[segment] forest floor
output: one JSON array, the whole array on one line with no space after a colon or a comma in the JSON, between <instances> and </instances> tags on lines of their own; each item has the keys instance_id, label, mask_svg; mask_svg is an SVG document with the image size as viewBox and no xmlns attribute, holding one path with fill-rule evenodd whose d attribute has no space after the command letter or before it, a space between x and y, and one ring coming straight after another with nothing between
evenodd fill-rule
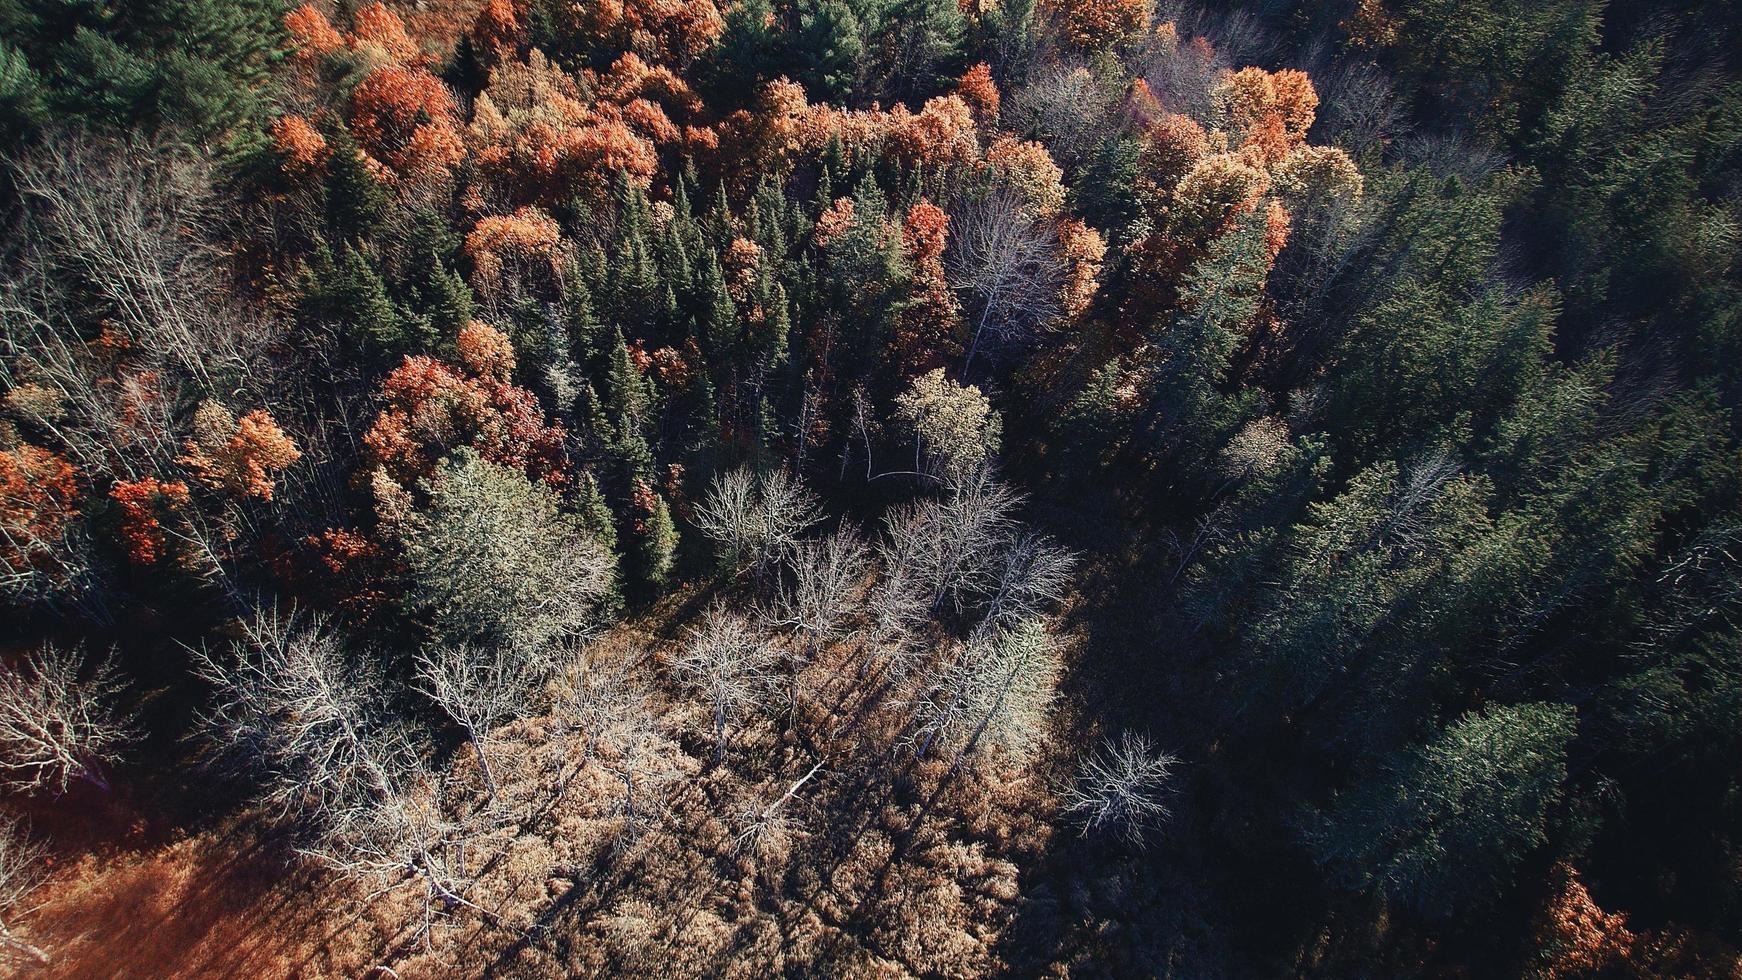
<instances>
[{"instance_id":1,"label":"forest floor","mask_svg":"<svg viewBox=\"0 0 1742 980\"><path fill-rule=\"evenodd\" d=\"M54 956L45 976L70 978L647 975L731 977L788 973L867 976L980 975L1009 968L1014 954L1036 973L1035 948L1008 935L1013 922L1056 917L1058 901L1025 904L1022 868L1040 868L1055 834L1053 788L1070 752L1048 748L1024 767L994 759L956 766L951 755L920 761L894 748L901 736L890 680L860 667L853 643L828 647L800 670L796 696L730 734L724 760L714 765L707 709L663 690L652 652L672 647L701 600L693 595L610 631L589 648L591 663L621 668L645 689L657 721L631 760L603 747L586 756L583 734L551 717L527 718L497 731L486 747L501 784L496 800L487 801L471 747L462 745L450 758L449 805L485 818L485 840L470 852L471 897L488 912L426 913L414 880L372 898L368 885L288 860L288 847L248 817L222 817L241 808L197 802L211 792L179 781L206 778L186 765L118 773L113 790L79 789L36 818L56 824L55 867L23 929Z\"/></svg>"}]
</instances>

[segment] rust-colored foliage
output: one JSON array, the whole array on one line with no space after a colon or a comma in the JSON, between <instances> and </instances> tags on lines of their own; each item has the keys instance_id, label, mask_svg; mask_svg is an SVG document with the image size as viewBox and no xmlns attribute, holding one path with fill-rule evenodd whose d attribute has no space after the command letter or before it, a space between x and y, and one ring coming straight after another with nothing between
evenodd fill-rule
<instances>
[{"instance_id":1,"label":"rust-colored foliage","mask_svg":"<svg viewBox=\"0 0 1742 980\"><path fill-rule=\"evenodd\" d=\"M802 87L783 77L765 84L753 108L734 111L722 123L717 134L717 144L721 151L717 157L719 169L741 180L757 173L783 173L789 168L799 147L809 113L809 107Z\"/></svg>"},{"instance_id":2,"label":"rust-colored foliage","mask_svg":"<svg viewBox=\"0 0 1742 980\"><path fill-rule=\"evenodd\" d=\"M923 198L908 210L903 226L902 235L904 249L918 268L940 263L947 243L949 220L946 211ZM942 276L941 263L936 270Z\"/></svg>"},{"instance_id":3,"label":"rust-colored foliage","mask_svg":"<svg viewBox=\"0 0 1742 980\"><path fill-rule=\"evenodd\" d=\"M602 88L629 97L633 110L610 100L591 100L575 80L534 49L525 61L504 61L492 70L489 83L477 101L467 137L474 157L491 185L503 199L528 202L562 202L577 194L594 201L605 201L618 172L643 187L649 186L658 164L656 141L674 142L682 135L663 109L643 95L664 94L685 105L687 89L636 61L619 61Z\"/></svg>"},{"instance_id":4,"label":"rust-colored foliage","mask_svg":"<svg viewBox=\"0 0 1742 980\"><path fill-rule=\"evenodd\" d=\"M1132 81L1127 90L1123 111L1130 128L1140 132L1146 131L1150 127L1167 112L1145 79L1137 78Z\"/></svg>"},{"instance_id":5,"label":"rust-colored foliage","mask_svg":"<svg viewBox=\"0 0 1742 980\"><path fill-rule=\"evenodd\" d=\"M516 366L516 357L512 343L506 335L483 321L473 320L460 330L456 344L459 361L472 376L505 382L510 378Z\"/></svg>"},{"instance_id":6,"label":"rust-colored foliage","mask_svg":"<svg viewBox=\"0 0 1742 980\"><path fill-rule=\"evenodd\" d=\"M505 284L505 277L511 273L523 280L554 282L559 266L563 240L560 227L550 215L537 207L523 207L508 215L487 216L479 220L465 240L465 250L474 263L474 285L487 296L497 294Z\"/></svg>"},{"instance_id":7,"label":"rust-colored foliage","mask_svg":"<svg viewBox=\"0 0 1742 980\"><path fill-rule=\"evenodd\" d=\"M451 92L438 78L424 69L386 64L369 73L351 94L349 120L353 131L366 154L401 175L413 175L458 164L466 155L458 127L457 107Z\"/></svg>"},{"instance_id":8,"label":"rust-colored foliage","mask_svg":"<svg viewBox=\"0 0 1742 980\"><path fill-rule=\"evenodd\" d=\"M326 140L312 124L301 116L292 114L275 119L271 127L274 149L280 157L285 174L294 179L318 177L325 167L329 152Z\"/></svg>"},{"instance_id":9,"label":"rust-colored foliage","mask_svg":"<svg viewBox=\"0 0 1742 980\"><path fill-rule=\"evenodd\" d=\"M1554 892L1536 924L1536 943L1550 958L1541 975L1547 980L1581 977L1628 960L1636 937L1627 927L1625 915L1608 913L1597 906L1574 868L1563 863L1553 871Z\"/></svg>"},{"instance_id":10,"label":"rust-colored foliage","mask_svg":"<svg viewBox=\"0 0 1742 980\"><path fill-rule=\"evenodd\" d=\"M1066 194L1062 171L1041 143L1004 137L992 143L985 151L985 163L1024 200L1032 214L1038 217L1051 217L1064 208Z\"/></svg>"},{"instance_id":11,"label":"rust-colored foliage","mask_svg":"<svg viewBox=\"0 0 1742 980\"><path fill-rule=\"evenodd\" d=\"M1287 157L1296 144L1287 132L1280 114L1272 112L1266 114L1249 129L1239 149L1240 156L1260 170L1268 170Z\"/></svg>"},{"instance_id":12,"label":"rust-colored foliage","mask_svg":"<svg viewBox=\"0 0 1742 980\"><path fill-rule=\"evenodd\" d=\"M887 150L894 158L911 167L921 168L971 164L979 155L979 141L972 111L960 96L952 94L927 100L919 114L912 114L899 104L890 111Z\"/></svg>"},{"instance_id":13,"label":"rust-colored foliage","mask_svg":"<svg viewBox=\"0 0 1742 980\"><path fill-rule=\"evenodd\" d=\"M426 356L410 356L384 380L381 391L382 408L363 438L366 469L379 468L401 487L409 487L432 474L438 462L451 450L470 445L489 461L526 472L528 476L555 484L564 481L565 461L563 428L547 423L532 394L497 377L465 373Z\"/></svg>"},{"instance_id":14,"label":"rust-colored foliage","mask_svg":"<svg viewBox=\"0 0 1742 980\"><path fill-rule=\"evenodd\" d=\"M902 228L902 244L913 271L913 293L910 304L899 315L891 352L903 376L914 377L940 366L959 351L960 310L947 282L942 261L947 242L949 219L943 210L924 198L908 209Z\"/></svg>"},{"instance_id":15,"label":"rust-colored foliage","mask_svg":"<svg viewBox=\"0 0 1742 980\"><path fill-rule=\"evenodd\" d=\"M323 608L339 610L355 621L366 620L386 603L389 597L384 584L391 569L384 549L372 538L346 528L329 528L318 534L305 536L298 549L283 562L281 571L296 594Z\"/></svg>"},{"instance_id":16,"label":"rust-colored foliage","mask_svg":"<svg viewBox=\"0 0 1742 980\"><path fill-rule=\"evenodd\" d=\"M1060 221L1058 230L1060 253L1066 264L1066 275L1061 297L1064 312L1069 317L1079 317L1087 311L1098 287L1098 279L1107 251L1106 241L1099 231L1079 220L1073 218Z\"/></svg>"},{"instance_id":17,"label":"rust-colored foliage","mask_svg":"<svg viewBox=\"0 0 1742 980\"><path fill-rule=\"evenodd\" d=\"M492 57L499 58L511 53L519 47L524 33L524 21L523 12L514 0L487 0L475 19L470 32L474 50Z\"/></svg>"},{"instance_id":18,"label":"rust-colored foliage","mask_svg":"<svg viewBox=\"0 0 1742 980\"><path fill-rule=\"evenodd\" d=\"M139 565L154 565L168 553L169 543L164 523L190 503L189 487L182 481L164 482L152 476L140 480L116 482L108 495L118 506L121 516L118 532L123 549L130 560Z\"/></svg>"},{"instance_id":19,"label":"rust-colored foliage","mask_svg":"<svg viewBox=\"0 0 1742 980\"><path fill-rule=\"evenodd\" d=\"M669 68L649 63L633 52L624 52L596 82L601 98L626 106L638 99L647 99L683 116L693 116L703 110L702 101L687 82Z\"/></svg>"},{"instance_id":20,"label":"rust-colored foliage","mask_svg":"<svg viewBox=\"0 0 1742 980\"><path fill-rule=\"evenodd\" d=\"M276 474L298 461L302 454L269 413L262 409L251 411L238 420L217 402L205 402L196 413L194 433L177 462L189 469L202 484L240 496L266 500L273 499Z\"/></svg>"},{"instance_id":21,"label":"rust-colored foliage","mask_svg":"<svg viewBox=\"0 0 1742 980\"><path fill-rule=\"evenodd\" d=\"M1164 212L1181 178L1210 152L1209 136L1200 125L1189 117L1176 113L1163 114L1144 134L1135 187L1145 209L1154 215Z\"/></svg>"},{"instance_id":22,"label":"rust-colored foliage","mask_svg":"<svg viewBox=\"0 0 1742 980\"><path fill-rule=\"evenodd\" d=\"M958 83L956 93L968 106L977 124L984 129L996 124L999 115L1001 99L999 91L992 77L989 64L981 62L965 73Z\"/></svg>"},{"instance_id":23,"label":"rust-colored foliage","mask_svg":"<svg viewBox=\"0 0 1742 980\"><path fill-rule=\"evenodd\" d=\"M1042 7L1046 13L1062 19L1066 31L1072 42L1084 48L1095 49L1104 48L1136 35L1146 27L1152 13L1152 0L1048 0Z\"/></svg>"},{"instance_id":24,"label":"rust-colored foliage","mask_svg":"<svg viewBox=\"0 0 1742 980\"><path fill-rule=\"evenodd\" d=\"M634 534L643 535L647 533L647 522L655 512L658 499L652 487L642 480L638 479L634 481L631 496L632 516L631 529Z\"/></svg>"},{"instance_id":25,"label":"rust-colored foliage","mask_svg":"<svg viewBox=\"0 0 1742 980\"><path fill-rule=\"evenodd\" d=\"M728 294L741 309L753 300L752 292L761 268L762 249L755 242L739 236L732 241L722 256Z\"/></svg>"},{"instance_id":26,"label":"rust-colored foliage","mask_svg":"<svg viewBox=\"0 0 1742 980\"><path fill-rule=\"evenodd\" d=\"M411 64L419 59L420 51L399 16L382 3L376 2L357 10L353 16L353 30L349 44L352 49L366 52L393 62Z\"/></svg>"},{"instance_id":27,"label":"rust-colored foliage","mask_svg":"<svg viewBox=\"0 0 1742 980\"><path fill-rule=\"evenodd\" d=\"M854 219L854 203L850 197L841 197L819 215L815 225L814 238L816 245L820 248L827 248L831 242L847 231L852 226Z\"/></svg>"},{"instance_id":28,"label":"rust-colored foliage","mask_svg":"<svg viewBox=\"0 0 1742 980\"><path fill-rule=\"evenodd\" d=\"M0 561L17 573L34 568L44 556L44 549L60 540L69 524L80 514L77 470L59 454L23 443L13 449L0 451Z\"/></svg>"},{"instance_id":29,"label":"rust-colored foliage","mask_svg":"<svg viewBox=\"0 0 1742 980\"><path fill-rule=\"evenodd\" d=\"M559 8L564 16L562 27L579 35L596 46L633 51L652 60L686 63L712 44L724 30L724 19L718 6L711 0L582 0Z\"/></svg>"},{"instance_id":30,"label":"rust-colored foliage","mask_svg":"<svg viewBox=\"0 0 1742 980\"><path fill-rule=\"evenodd\" d=\"M286 30L293 42L295 54L301 59L313 60L340 49L345 45L344 38L333 26L324 13L311 3L306 3L286 15L284 22Z\"/></svg>"},{"instance_id":31,"label":"rust-colored foliage","mask_svg":"<svg viewBox=\"0 0 1742 980\"><path fill-rule=\"evenodd\" d=\"M1319 98L1306 72L1286 68L1273 73L1257 67L1248 67L1224 75L1211 92L1217 111L1229 131L1243 138L1274 113L1280 123L1283 137L1292 146L1300 143L1316 117Z\"/></svg>"}]
</instances>

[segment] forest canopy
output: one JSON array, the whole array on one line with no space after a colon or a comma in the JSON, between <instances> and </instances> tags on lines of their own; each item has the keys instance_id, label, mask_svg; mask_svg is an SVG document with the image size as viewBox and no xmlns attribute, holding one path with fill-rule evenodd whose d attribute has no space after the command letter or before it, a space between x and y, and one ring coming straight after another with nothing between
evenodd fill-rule
<instances>
[{"instance_id":1,"label":"forest canopy","mask_svg":"<svg viewBox=\"0 0 1742 980\"><path fill-rule=\"evenodd\" d=\"M1742 277L1742 13L1714 0L1359 0L1209 4L1153 0L0 0L0 743L0 964L53 976L868 975L1742 977Z\"/></svg>"}]
</instances>

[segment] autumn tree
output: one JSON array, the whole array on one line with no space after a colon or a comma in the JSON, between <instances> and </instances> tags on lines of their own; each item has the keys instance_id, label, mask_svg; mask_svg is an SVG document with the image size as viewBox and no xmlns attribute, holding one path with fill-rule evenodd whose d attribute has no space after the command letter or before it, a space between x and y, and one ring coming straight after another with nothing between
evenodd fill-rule
<instances>
[{"instance_id":1,"label":"autumn tree","mask_svg":"<svg viewBox=\"0 0 1742 980\"><path fill-rule=\"evenodd\" d=\"M1597 904L1575 868L1562 862L1550 872L1551 892L1548 903L1538 915L1533 936L1543 968L1531 974L1546 980L1598 975L1608 967L1629 962L1638 938L1628 927L1626 914L1607 912Z\"/></svg>"},{"instance_id":2,"label":"autumn tree","mask_svg":"<svg viewBox=\"0 0 1742 980\"><path fill-rule=\"evenodd\" d=\"M201 404L195 415L193 431L178 462L193 472L200 481L241 498L272 499L277 474L300 459L302 454L267 411L257 408L238 419L221 403L209 399Z\"/></svg>"},{"instance_id":3,"label":"autumn tree","mask_svg":"<svg viewBox=\"0 0 1742 980\"><path fill-rule=\"evenodd\" d=\"M61 456L25 443L0 452L0 594L22 606L78 587L87 567L77 549L75 522L80 512L81 497L76 470ZM13 403L23 400L14 388Z\"/></svg>"},{"instance_id":4,"label":"autumn tree","mask_svg":"<svg viewBox=\"0 0 1742 980\"><path fill-rule=\"evenodd\" d=\"M365 462L379 467L395 482L408 489L432 474L444 454L461 447L471 448L493 463L514 468L547 482L563 480L565 465L562 428L548 424L532 393L512 384L500 368L513 362L502 360L499 342L483 335L492 329L481 325L473 329L480 349L488 345L499 352L490 359L474 359L474 366L486 371L460 370L426 356L409 356L381 382L383 406L363 436Z\"/></svg>"},{"instance_id":5,"label":"autumn tree","mask_svg":"<svg viewBox=\"0 0 1742 980\"><path fill-rule=\"evenodd\" d=\"M348 117L351 131L370 160L386 167L389 175L417 179L457 165L466 155L458 123L458 111L451 92L438 78L424 69L388 63L377 68L364 77L351 94Z\"/></svg>"},{"instance_id":6,"label":"autumn tree","mask_svg":"<svg viewBox=\"0 0 1742 980\"><path fill-rule=\"evenodd\" d=\"M938 477L945 485L959 485L986 467L998 451L1002 428L1000 418L977 387L961 385L946 377L942 367L917 378L894 401L894 419L914 444L914 471Z\"/></svg>"}]
</instances>

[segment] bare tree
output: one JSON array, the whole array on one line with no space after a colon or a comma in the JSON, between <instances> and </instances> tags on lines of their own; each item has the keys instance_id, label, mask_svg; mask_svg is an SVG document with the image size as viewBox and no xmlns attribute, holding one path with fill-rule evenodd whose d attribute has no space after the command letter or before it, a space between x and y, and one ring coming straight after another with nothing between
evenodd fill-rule
<instances>
[{"instance_id":1,"label":"bare tree","mask_svg":"<svg viewBox=\"0 0 1742 980\"><path fill-rule=\"evenodd\" d=\"M909 711L913 719L909 740L920 757L925 757L936 743L960 745L958 762L987 740L1019 758L1027 754L1040 738L1048 709L1055 695L1059 661L1053 637L1038 620L1028 620L1009 630L982 630L921 680L917 693L897 706Z\"/></svg>"},{"instance_id":2,"label":"bare tree","mask_svg":"<svg viewBox=\"0 0 1742 980\"><path fill-rule=\"evenodd\" d=\"M591 762L600 749L636 737L634 733L651 724L650 693L633 671L633 658L614 658L609 661L591 653L576 650L568 660L570 667L557 681L553 714L562 730L580 735L582 739L582 767Z\"/></svg>"},{"instance_id":3,"label":"bare tree","mask_svg":"<svg viewBox=\"0 0 1742 980\"><path fill-rule=\"evenodd\" d=\"M968 296L970 309L975 310L973 335L962 367L966 373L983 344L997 348L1021 340L1058 312L1065 268L1059 254L1057 232L1051 223L1037 219L1018 194L997 186L984 195L964 201L951 211L947 272L950 285Z\"/></svg>"},{"instance_id":4,"label":"bare tree","mask_svg":"<svg viewBox=\"0 0 1742 980\"><path fill-rule=\"evenodd\" d=\"M1081 824L1081 833L1111 832L1132 846L1142 847L1147 832L1165 822L1172 815L1164 799L1177 758L1159 751L1149 736L1126 731L1118 740L1109 739L1081 759L1076 780L1062 795L1062 811Z\"/></svg>"},{"instance_id":5,"label":"bare tree","mask_svg":"<svg viewBox=\"0 0 1742 980\"><path fill-rule=\"evenodd\" d=\"M22 822L18 820L0 820L0 963L21 959L45 966L51 959L43 949L20 937L14 930L15 919L32 911L25 903L47 877L47 848L29 837Z\"/></svg>"},{"instance_id":6,"label":"bare tree","mask_svg":"<svg viewBox=\"0 0 1742 980\"><path fill-rule=\"evenodd\" d=\"M98 767L118 760L121 748L134 739L133 718L117 704L123 685L110 660L99 661L82 681L84 658L80 648L64 650L48 645L24 656L13 669L0 667L0 787L31 794L47 787L64 793L75 779L87 779L103 786Z\"/></svg>"},{"instance_id":7,"label":"bare tree","mask_svg":"<svg viewBox=\"0 0 1742 980\"><path fill-rule=\"evenodd\" d=\"M1008 125L1043 142L1054 159L1073 170L1087 163L1104 140L1114 112L1119 105L1119 93L1100 82L1090 70L1080 64L1062 62L1036 72L1027 84L1013 93L1000 116Z\"/></svg>"},{"instance_id":8,"label":"bare tree","mask_svg":"<svg viewBox=\"0 0 1742 980\"><path fill-rule=\"evenodd\" d=\"M722 549L722 563L735 570L749 564L760 574L791 554L800 536L823 517L816 497L796 479L780 468L759 473L746 466L716 477L694 515L696 526Z\"/></svg>"},{"instance_id":9,"label":"bare tree","mask_svg":"<svg viewBox=\"0 0 1742 980\"><path fill-rule=\"evenodd\" d=\"M897 613L897 619L913 607L916 597L922 597L928 613L941 612L947 604L959 611L997 587L1002 561L1018 529L1013 513L1021 498L983 472L942 498L925 499L893 509L885 518L886 533L878 548L886 574L873 604L879 613Z\"/></svg>"},{"instance_id":10,"label":"bare tree","mask_svg":"<svg viewBox=\"0 0 1742 980\"><path fill-rule=\"evenodd\" d=\"M484 863L500 844L508 830L485 820L456 818L444 804L441 780L420 764L412 763L397 773L390 790L366 805L352 809L330 831L300 849L303 857L375 886L368 899L410 885L419 888L421 924L416 936L432 947L435 918L468 908L494 923L498 916L467 897Z\"/></svg>"},{"instance_id":11,"label":"bare tree","mask_svg":"<svg viewBox=\"0 0 1742 980\"><path fill-rule=\"evenodd\" d=\"M869 549L853 528L844 526L831 535L797 543L793 562L793 574L790 582L783 582L772 609L762 614L768 625L793 629L805 637L805 651L811 656L824 644L842 636L849 618L856 608L859 588L869 569Z\"/></svg>"},{"instance_id":12,"label":"bare tree","mask_svg":"<svg viewBox=\"0 0 1742 980\"><path fill-rule=\"evenodd\" d=\"M411 752L407 739L391 725L382 708L376 679L348 664L337 632L322 616L303 617L264 609L240 622L240 636L223 656L195 650L196 671L215 688L215 701L202 720L218 752L241 773L260 782L259 801L273 815L317 834L327 832L396 792L395 775Z\"/></svg>"},{"instance_id":13,"label":"bare tree","mask_svg":"<svg viewBox=\"0 0 1742 980\"><path fill-rule=\"evenodd\" d=\"M868 671L874 663L881 663L896 677L905 676L918 662L924 651L919 639L931 613L930 593L905 559L909 548L886 537L877 543L882 565L880 576L867 597L867 611L871 629L862 671Z\"/></svg>"},{"instance_id":14,"label":"bare tree","mask_svg":"<svg viewBox=\"0 0 1742 980\"><path fill-rule=\"evenodd\" d=\"M32 220L36 239L56 269L73 277L103 305L107 314L149 358L162 361L209 391L214 370L244 371L264 343L263 325L224 300L221 252L212 244L220 213L209 160L186 149L115 140L80 132L57 134L12 164L13 178Z\"/></svg>"},{"instance_id":15,"label":"bare tree","mask_svg":"<svg viewBox=\"0 0 1742 980\"><path fill-rule=\"evenodd\" d=\"M457 815L448 808L440 779L428 769L409 732L385 710L376 679L348 664L335 630L321 617L302 618L273 610L260 612L241 623L241 636L224 658L196 651L197 669L218 691L205 722L220 750L261 781L260 804L298 830L299 855L377 886L371 897L412 883L422 888L424 925L419 933L427 942L434 915L468 908L494 919L465 895L483 856L476 853L482 842L501 836L500 828L479 814Z\"/></svg>"},{"instance_id":16,"label":"bare tree","mask_svg":"<svg viewBox=\"0 0 1742 980\"><path fill-rule=\"evenodd\" d=\"M22 203L27 240L0 291L0 381L9 389L30 383L41 396L29 423L50 433L84 473L137 479L169 464L180 451L174 418L191 398L248 386L267 364L262 354L272 337L271 320L232 301L222 254L216 246L220 209L208 159L191 150L74 132L54 134L8 164L8 173ZM68 314L104 322L115 342L127 345L129 370L116 380L107 345L86 343L86 334L63 321Z\"/></svg>"},{"instance_id":17,"label":"bare tree","mask_svg":"<svg viewBox=\"0 0 1742 980\"><path fill-rule=\"evenodd\" d=\"M681 685L705 698L712 709L717 762L723 758L727 726L731 718L765 704L773 692L775 679L773 670L778 658L775 647L746 621L716 603L705 612L688 645L672 662L672 670Z\"/></svg>"},{"instance_id":18,"label":"bare tree","mask_svg":"<svg viewBox=\"0 0 1742 980\"><path fill-rule=\"evenodd\" d=\"M652 694L639 671L646 654L608 658L592 652L573 658L573 668L558 685L554 713L561 731L579 735L582 740L582 768L596 761L623 785L622 811L626 831L631 840L637 835L645 817L654 810L664 785L679 774L670 757L675 748L667 737ZM566 774L558 782L566 786Z\"/></svg>"},{"instance_id":19,"label":"bare tree","mask_svg":"<svg viewBox=\"0 0 1742 980\"><path fill-rule=\"evenodd\" d=\"M1057 546L1046 536L1026 529L1016 531L998 557L996 569L997 580L987 601L986 622L1002 625L1013 625L1020 621L1037 617L1067 597L1076 559L1070 552Z\"/></svg>"},{"instance_id":20,"label":"bare tree","mask_svg":"<svg viewBox=\"0 0 1742 980\"><path fill-rule=\"evenodd\" d=\"M442 708L464 730L477 755L489 797L495 798L499 786L486 747L492 730L512 718L525 714L537 686L548 677L552 663L541 653L503 646L487 648L461 644L436 647L419 655L417 662L418 690Z\"/></svg>"},{"instance_id":21,"label":"bare tree","mask_svg":"<svg viewBox=\"0 0 1742 980\"><path fill-rule=\"evenodd\" d=\"M1390 141L1410 124L1404 102L1398 96L1388 77L1378 67L1357 60L1330 74L1321 103L1324 130L1334 142L1357 154ZM1314 72L1314 80L1325 77L1324 73Z\"/></svg>"}]
</instances>

